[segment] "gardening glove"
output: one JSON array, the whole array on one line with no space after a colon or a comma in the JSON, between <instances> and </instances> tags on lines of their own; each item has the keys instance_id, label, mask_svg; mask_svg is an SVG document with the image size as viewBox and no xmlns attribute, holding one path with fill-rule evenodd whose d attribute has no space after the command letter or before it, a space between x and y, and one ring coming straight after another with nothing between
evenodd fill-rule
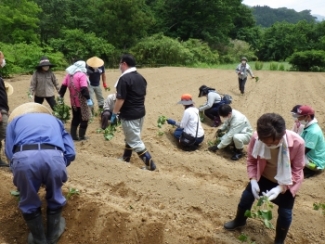
<instances>
[{"instance_id":1,"label":"gardening glove","mask_svg":"<svg viewBox=\"0 0 325 244\"><path fill-rule=\"evenodd\" d=\"M91 99L88 99L87 102L88 107L89 106L93 106L93 103Z\"/></svg>"},{"instance_id":2,"label":"gardening glove","mask_svg":"<svg viewBox=\"0 0 325 244\"><path fill-rule=\"evenodd\" d=\"M110 124L115 125L113 124L117 124L117 114L113 113L112 113L110 121Z\"/></svg>"},{"instance_id":3,"label":"gardening glove","mask_svg":"<svg viewBox=\"0 0 325 244\"><path fill-rule=\"evenodd\" d=\"M223 130L219 129L216 131L216 137L222 137L223 135Z\"/></svg>"},{"instance_id":4,"label":"gardening glove","mask_svg":"<svg viewBox=\"0 0 325 244\"><path fill-rule=\"evenodd\" d=\"M176 125L176 121L171 119L167 119L167 123L171 125Z\"/></svg>"},{"instance_id":5,"label":"gardening glove","mask_svg":"<svg viewBox=\"0 0 325 244\"><path fill-rule=\"evenodd\" d=\"M252 193L254 196L254 197L256 200L259 199L259 195L260 189L258 184L256 180L257 179L253 179L249 182L251 183L251 187Z\"/></svg>"},{"instance_id":6,"label":"gardening glove","mask_svg":"<svg viewBox=\"0 0 325 244\"><path fill-rule=\"evenodd\" d=\"M277 198L280 193L283 192L283 187L279 185L275 187L265 193L266 192L263 192L263 196L267 197L269 201L271 201Z\"/></svg>"}]
</instances>

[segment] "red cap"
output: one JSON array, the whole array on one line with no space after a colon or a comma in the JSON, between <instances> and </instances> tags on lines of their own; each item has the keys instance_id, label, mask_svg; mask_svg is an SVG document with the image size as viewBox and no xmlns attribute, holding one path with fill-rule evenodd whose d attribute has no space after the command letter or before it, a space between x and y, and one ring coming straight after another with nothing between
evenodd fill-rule
<instances>
[{"instance_id":1,"label":"red cap","mask_svg":"<svg viewBox=\"0 0 325 244\"><path fill-rule=\"evenodd\" d=\"M188 94L183 94L181 97L181 101L178 102L178 104L189 105L195 104L194 103L192 100L192 95Z\"/></svg>"},{"instance_id":2,"label":"red cap","mask_svg":"<svg viewBox=\"0 0 325 244\"><path fill-rule=\"evenodd\" d=\"M297 112L295 117L298 117L308 115L314 115L315 113L314 109L312 107L305 105L302 106L297 109Z\"/></svg>"}]
</instances>

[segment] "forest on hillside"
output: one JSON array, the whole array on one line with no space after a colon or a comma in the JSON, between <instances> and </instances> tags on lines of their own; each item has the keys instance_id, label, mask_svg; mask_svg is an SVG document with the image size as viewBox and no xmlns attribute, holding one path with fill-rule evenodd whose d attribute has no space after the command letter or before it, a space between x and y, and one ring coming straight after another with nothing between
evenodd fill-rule
<instances>
[{"instance_id":1,"label":"forest on hillside","mask_svg":"<svg viewBox=\"0 0 325 244\"><path fill-rule=\"evenodd\" d=\"M114 0L0 0L0 49L5 53L8 64L4 73L25 72L31 70L42 55L48 56L61 68L76 60L83 59L96 55L104 59L107 66L116 67L120 54L124 52L132 53L136 58L139 64L154 65L160 64L171 65L193 66L203 64L233 63L239 61L241 55L246 55L250 60L273 61L280 61L289 60L294 53L308 51L325 50L325 22L316 22L308 10L298 13L293 10L283 9L276 12L261 14L269 16L263 18L274 21L280 20L267 27L262 27L254 17L257 9L266 11L264 7L251 8L243 4L241 0L230 0L226 3L221 0Z\"/></svg>"}]
</instances>

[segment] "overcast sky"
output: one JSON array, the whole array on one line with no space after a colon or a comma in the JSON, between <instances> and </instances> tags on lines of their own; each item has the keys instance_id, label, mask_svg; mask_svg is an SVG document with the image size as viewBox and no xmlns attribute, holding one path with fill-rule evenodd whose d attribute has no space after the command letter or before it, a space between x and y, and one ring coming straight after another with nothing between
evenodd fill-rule
<instances>
[{"instance_id":1,"label":"overcast sky","mask_svg":"<svg viewBox=\"0 0 325 244\"><path fill-rule=\"evenodd\" d=\"M243 3L250 6L254 6L258 5L262 6L266 5L272 8L278 8L285 7L291 9L293 9L299 12L303 10L311 10L311 15L316 15L314 14L325 16L325 0L243 0Z\"/></svg>"}]
</instances>

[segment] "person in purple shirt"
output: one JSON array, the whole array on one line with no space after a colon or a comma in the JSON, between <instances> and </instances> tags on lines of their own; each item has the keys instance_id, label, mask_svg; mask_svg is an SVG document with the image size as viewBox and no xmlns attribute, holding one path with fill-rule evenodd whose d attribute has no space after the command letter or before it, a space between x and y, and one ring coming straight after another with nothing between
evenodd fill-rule
<instances>
[{"instance_id":1,"label":"person in purple shirt","mask_svg":"<svg viewBox=\"0 0 325 244\"><path fill-rule=\"evenodd\" d=\"M67 180L67 173L66 168L75 158L76 154L73 141L70 135L64 128L62 122L52 115L48 109L42 105L35 103L26 103L16 108L10 115L6 132L6 142L5 151L6 155L10 161L10 167L13 173L13 182L20 193L19 207L26 222L31 232L28 237L28 243L56 243L64 231L65 227L65 220L61 215L63 206L66 204L66 200L62 193L62 186ZM38 191L42 184L44 185L46 190L47 212L47 233L45 233L42 221L41 205L41 201L38 195Z\"/></svg>"}]
</instances>

